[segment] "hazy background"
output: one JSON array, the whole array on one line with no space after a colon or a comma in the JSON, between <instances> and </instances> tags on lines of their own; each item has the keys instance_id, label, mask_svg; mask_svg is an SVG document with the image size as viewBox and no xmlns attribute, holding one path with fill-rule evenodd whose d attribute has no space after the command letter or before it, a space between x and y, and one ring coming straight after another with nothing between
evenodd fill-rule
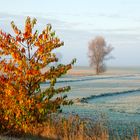
<instances>
[{"instance_id":1,"label":"hazy background","mask_svg":"<svg viewBox=\"0 0 140 140\"><path fill-rule=\"evenodd\" d=\"M84 66L88 66L88 59L87 55L88 49L88 42L93 38L98 35L104 36L105 40L114 47L112 54L116 59L109 60L108 65L111 66L140 66L140 4L140 0L68 0L7 0L0 0L0 28L7 32L11 32L10 21L14 20L16 24L22 28L26 16L30 16L38 18L38 24L36 27L40 30L45 27L46 23L51 23L58 36L65 42L65 46L57 50L57 52L61 52L63 56L62 62L67 63L73 58L77 58L77 65Z\"/></svg>"}]
</instances>

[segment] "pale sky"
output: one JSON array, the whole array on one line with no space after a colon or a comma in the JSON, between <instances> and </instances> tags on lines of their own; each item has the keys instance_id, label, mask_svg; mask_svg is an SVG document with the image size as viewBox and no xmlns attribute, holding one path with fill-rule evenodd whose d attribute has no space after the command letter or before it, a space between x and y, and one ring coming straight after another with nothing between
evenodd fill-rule
<instances>
[{"instance_id":1,"label":"pale sky","mask_svg":"<svg viewBox=\"0 0 140 140\"><path fill-rule=\"evenodd\" d=\"M114 47L112 54L115 58L115 59L109 61L108 64L110 66L140 66L140 4L140 0L0 0L0 6L1 4L0 13L0 28L1 28L8 32L11 32L10 27L10 21L15 20L17 25L21 26L24 22L25 16L32 16L38 18L38 28L41 29L48 23L52 23L54 31L56 29L56 34L65 42L65 46L57 51L62 52L63 58L63 62L69 62L73 57L77 58L77 65L88 66L88 59L87 55L88 49L88 43L91 39L96 37L98 35L104 36L105 40Z\"/></svg>"}]
</instances>

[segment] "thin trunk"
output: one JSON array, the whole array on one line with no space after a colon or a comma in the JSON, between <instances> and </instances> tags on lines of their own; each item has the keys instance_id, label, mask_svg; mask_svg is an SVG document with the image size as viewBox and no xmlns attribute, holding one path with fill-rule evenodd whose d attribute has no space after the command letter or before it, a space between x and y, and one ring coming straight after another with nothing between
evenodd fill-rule
<instances>
[{"instance_id":1,"label":"thin trunk","mask_svg":"<svg viewBox=\"0 0 140 140\"><path fill-rule=\"evenodd\" d=\"M99 75L99 64L97 64L96 67L96 74Z\"/></svg>"},{"instance_id":2,"label":"thin trunk","mask_svg":"<svg viewBox=\"0 0 140 140\"><path fill-rule=\"evenodd\" d=\"M30 55L30 46L28 46L28 56L29 62L31 58Z\"/></svg>"},{"instance_id":3,"label":"thin trunk","mask_svg":"<svg viewBox=\"0 0 140 140\"><path fill-rule=\"evenodd\" d=\"M28 44L28 64L29 70L31 68L30 65L31 56L30 51L30 46ZM27 82L29 82L28 85L28 95L31 96L31 81L31 80Z\"/></svg>"}]
</instances>

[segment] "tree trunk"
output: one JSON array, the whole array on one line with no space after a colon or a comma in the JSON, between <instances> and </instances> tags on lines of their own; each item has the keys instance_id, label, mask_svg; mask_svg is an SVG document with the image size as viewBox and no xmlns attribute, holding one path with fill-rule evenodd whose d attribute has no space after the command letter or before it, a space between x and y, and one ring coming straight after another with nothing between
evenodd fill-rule
<instances>
[{"instance_id":1,"label":"tree trunk","mask_svg":"<svg viewBox=\"0 0 140 140\"><path fill-rule=\"evenodd\" d=\"M99 74L100 69L99 71L99 65L97 63L96 68L96 75L100 75Z\"/></svg>"}]
</instances>

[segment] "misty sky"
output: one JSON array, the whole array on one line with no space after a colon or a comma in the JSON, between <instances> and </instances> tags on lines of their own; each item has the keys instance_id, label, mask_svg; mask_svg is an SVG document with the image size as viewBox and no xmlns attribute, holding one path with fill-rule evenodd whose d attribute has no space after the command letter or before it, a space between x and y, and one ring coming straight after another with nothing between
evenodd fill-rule
<instances>
[{"instance_id":1,"label":"misty sky","mask_svg":"<svg viewBox=\"0 0 140 140\"><path fill-rule=\"evenodd\" d=\"M8 32L11 32L10 27L10 21L13 20L22 28L23 23L26 16L30 16L38 18L38 23L37 27L40 31L47 23L51 23L53 25L53 29L56 30L56 34L65 42L65 46L57 50L63 54L62 62L67 63L73 58L77 57L77 65L88 66L88 59L87 55L88 49L88 42L93 38L98 35L104 36L105 40L114 47L112 54L116 59L109 60L108 65L111 66L140 66L140 0L0 0L0 6L1 4L0 13L0 28L1 28Z\"/></svg>"}]
</instances>

